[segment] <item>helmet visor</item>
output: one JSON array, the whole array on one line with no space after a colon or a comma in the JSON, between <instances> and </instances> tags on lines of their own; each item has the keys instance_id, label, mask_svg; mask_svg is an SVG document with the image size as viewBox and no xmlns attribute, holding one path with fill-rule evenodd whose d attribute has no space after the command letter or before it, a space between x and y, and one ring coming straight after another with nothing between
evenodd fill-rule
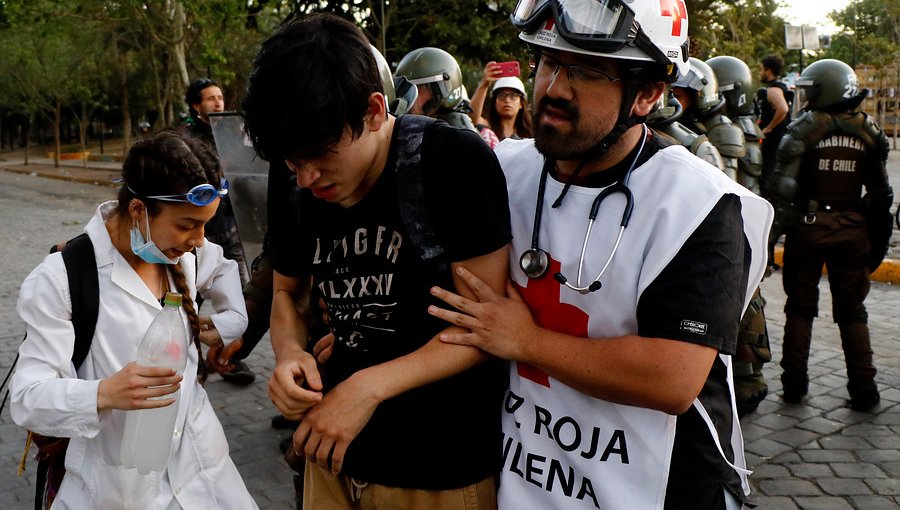
<instances>
[{"instance_id":1,"label":"helmet visor","mask_svg":"<svg viewBox=\"0 0 900 510\"><path fill-rule=\"evenodd\" d=\"M634 16L630 9L625 8L618 0L520 0L511 17L514 26L527 33L532 33L551 16L556 20L557 30L571 44L589 50L601 52L611 52L620 49L635 36L631 32Z\"/></svg>"},{"instance_id":2,"label":"helmet visor","mask_svg":"<svg viewBox=\"0 0 900 510\"><path fill-rule=\"evenodd\" d=\"M647 36L635 21L634 12L619 0L520 0L511 17L513 25L526 34L532 34L542 28L549 32L554 19L556 32L572 45L587 51L603 54L615 53L628 45L636 46L654 61L670 67L671 61ZM541 39L545 35L537 34L537 38Z\"/></svg>"},{"instance_id":3,"label":"helmet visor","mask_svg":"<svg viewBox=\"0 0 900 510\"><path fill-rule=\"evenodd\" d=\"M801 108L806 108L810 100L814 98L816 90L816 85L814 81L810 79L804 79L800 78L795 83L796 99L797 105Z\"/></svg>"}]
</instances>

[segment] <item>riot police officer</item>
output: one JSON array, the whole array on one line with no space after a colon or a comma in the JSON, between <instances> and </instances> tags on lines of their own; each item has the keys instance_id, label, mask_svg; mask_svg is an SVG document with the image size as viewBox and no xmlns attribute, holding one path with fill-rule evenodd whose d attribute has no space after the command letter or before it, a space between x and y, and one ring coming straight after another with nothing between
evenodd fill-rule
<instances>
[{"instance_id":1,"label":"riot police officer","mask_svg":"<svg viewBox=\"0 0 900 510\"><path fill-rule=\"evenodd\" d=\"M683 107L682 123L696 133L707 136L709 140L721 154L724 165L723 171L732 179L737 181L738 169L738 159L744 156L744 138L740 128L734 125L729 118L722 114L721 110L725 103L718 91L718 86L715 74L706 63L691 56L689 72L679 77L671 89Z\"/></svg>"},{"instance_id":2,"label":"riot police officer","mask_svg":"<svg viewBox=\"0 0 900 510\"><path fill-rule=\"evenodd\" d=\"M814 63L804 70L797 82L799 101L806 103L806 113L790 124L777 152L777 161L770 188L776 214L769 241L773 245L782 232L786 233L783 269L783 285L787 295L782 367L783 398L786 402L799 403L808 390L807 362L810 348L813 319L818 315L818 285L824 264L828 272L832 294L834 319L839 327L847 370L850 407L858 411L868 411L880 401L864 302L869 289L869 275L884 259L891 232L890 207L894 196L885 171L889 148L887 137L870 116L856 110L868 91L859 92L857 78L852 68L840 61L825 59ZM860 199L863 186L868 194Z\"/></svg>"},{"instance_id":3,"label":"riot police officer","mask_svg":"<svg viewBox=\"0 0 900 510\"><path fill-rule=\"evenodd\" d=\"M717 78L719 92L725 100L725 105L721 111L744 133L744 156L738 159L738 182L755 193L760 195L760 178L762 170L762 155L760 143L763 135L757 123L752 95L752 78L750 69L743 61L731 56L717 56L706 61ZM743 415L755 409L769 391L762 370L763 364L771 360L771 351L764 311L765 301L758 288L741 322L737 352L734 360L736 400L739 413Z\"/></svg>"},{"instance_id":4,"label":"riot police officer","mask_svg":"<svg viewBox=\"0 0 900 510\"><path fill-rule=\"evenodd\" d=\"M684 146L693 154L706 161L724 172L725 168L722 157L716 147L711 143L706 135L700 135L692 131L678 121L683 112L683 107L675 97L668 85L666 90L660 97L652 112L648 116L646 121L649 126L653 128L654 132L671 143Z\"/></svg>"},{"instance_id":5,"label":"riot police officer","mask_svg":"<svg viewBox=\"0 0 900 510\"><path fill-rule=\"evenodd\" d=\"M438 118L453 126L466 128L478 132L467 114L470 109L463 86L462 72L455 58L444 50L432 47L423 47L410 52L402 58L394 74L396 78L403 77L418 87L418 98L410 110L410 113Z\"/></svg>"},{"instance_id":6,"label":"riot police officer","mask_svg":"<svg viewBox=\"0 0 900 510\"><path fill-rule=\"evenodd\" d=\"M758 194L758 180L745 170L741 162L747 158L744 130L725 115L729 97L723 94L721 85L711 66L695 58L690 58L691 71L677 82L674 89L685 103L686 114L690 120L687 125L701 133L707 133L711 142L721 154L726 175ZM771 359L764 311L765 301L757 288L740 322L737 350L733 358L736 407L741 416L755 410L768 393L768 386L763 376L762 365Z\"/></svg>"},{"instance_id":7,"label":"riot police officer","mask_svg":"<svg viewBox=\"0 0 900 510\"><path fill-rule=\"evenodd\" d=\"M738 58L730 56L717 56L706 61L717 78L719 92L725 100L725 105L722 111L731 121L741 129L744 135L744 147L745 155L738 160L738 183L760 195L760 180L763 162L760 141L764 135L759 127L752 96L752 78L750 68Z\"/></svg>"}]
</instances>

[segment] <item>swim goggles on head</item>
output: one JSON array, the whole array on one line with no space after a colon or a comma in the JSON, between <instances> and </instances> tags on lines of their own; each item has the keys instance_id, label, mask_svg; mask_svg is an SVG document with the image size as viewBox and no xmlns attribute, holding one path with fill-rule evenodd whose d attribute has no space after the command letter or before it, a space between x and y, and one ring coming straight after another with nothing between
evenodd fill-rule
<instances>
[{"instance_id":1,"label":"swim goggles on head","mask_svg":"<svg viewBox=\"0 0 900 510\"><path fill-rule=\"evenodd\" d=\"M223 179L218 190L213 185L206 183L195 186L186 193L182 194L168 195L141 195L129 187L127 188L133 193L144 198L176 202L187 202L199 206L205 206L211 203L217 198L227 196L229 188L228 181Z\"/></svg>"}]
</instances>

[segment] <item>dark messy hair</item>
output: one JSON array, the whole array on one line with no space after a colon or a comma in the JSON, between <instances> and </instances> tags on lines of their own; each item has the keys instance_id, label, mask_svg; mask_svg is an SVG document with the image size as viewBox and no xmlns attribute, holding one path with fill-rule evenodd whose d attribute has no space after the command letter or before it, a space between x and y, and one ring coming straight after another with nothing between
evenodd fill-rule
<instances>
[{"instance_id":1,"label":"dark messy hair","mask_svg":"<svg viewBox=\"0 0 900 510\"><path fill-rule=\"evenodd\" d=\"M144 203L150 216L158 214L161 205L158 200L145 198L150 195L169 195L185 193L198 184L209 183L218 189L222 184L223 175L218 158L209 145L179 130L167 129L140 141L131 147L123 164L122 177L124 182L118 193L117 214L127 218L129 205L132 199L137 198ZM200 328L199 317L180 263L169 266L176 289L183 297L182 304L190 323L194 343L198 351L198 378L202 383L206 378L207 372L203 360L199 339Z\"/></svg>"},{"instance_id":2,"label":"dark messy hair","mask_svg":"<svg viewBox=\"0 0 900 510\"><path fill-rule=\"evenodd\" d=\"M185 193L198 184L208 183L219 189L223 176L218 158L209 145L193 137L181 130L165 129L150 137L140 140L131 147L123 163L122 174L123 185L118 192L119 212L126 215L132 198L140 198L146 205L151 216L158 213L159 201L144 197L159 195L169 195Z\"/></svg>"},{"instance_id":3,"label":"dark messy hair","mask_svg":"<svg viewBox=\"0 0 900 510\"><path fill-rule=\"evenodd\" d=\"M209 87L214 86L221 88L220 84L214 80L207 78L198 78L189 84L185 94L185 101L189 108L189 112L190 116L196 118L198 115L197 111L193 108L193 105L201 103L202 99L202 91Z\"/></svg>"},{"instance_id":4,"label":"dark messy hair","mask_svg":"<svg viewBox=\"0 0 900 510\"><path fill-rule=\"evenodd\" d=\"M362 134L369 96L374 92L383 93L382 81L368 41L360 30L352 23L335 15L319 13L287 20L262 46L255 59L242 105L245 129L260 157L268 161L313 159L324 155L340 141L348 129L355 140Z\"/></svg>"},{"instance_id":5,"label":"dark messy hair","mask_svg":"<svg viewBox=\"0 0 900 510\"><path fill-rule=\"evenodd\" d=\"M764 58L761 62L763 67L770 70L776 77L780 77L784 68L785 63L782 57L776 54L772 54Z\"/></svg>"}]
</instances>

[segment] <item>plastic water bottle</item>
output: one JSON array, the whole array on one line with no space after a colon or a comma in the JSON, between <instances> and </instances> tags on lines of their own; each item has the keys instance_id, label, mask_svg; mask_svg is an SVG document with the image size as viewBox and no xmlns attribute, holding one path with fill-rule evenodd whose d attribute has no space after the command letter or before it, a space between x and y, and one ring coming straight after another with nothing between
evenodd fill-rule
<instances>
[{"instance_id":1,"label":"plastic water bottle","mask_svg":"<svg viewBox=\"0 0 900 510\"><path fill-rule=\"evenodd\" d=\"M145 474L154 471L158 472L164 470L168 462L179 404L180 389L174 393L158 398L163 399L175 397L176 401L166 407L127 411L121 450L121 462L126 467L137 468L140 473ZM187 336L181 313L182 295L174 292L167 292L164 299L164 306L151 323L141 342L135 362L139 365L172 368L180 375L186 366L187 354Z\"/></svg>"}]
</instances>

